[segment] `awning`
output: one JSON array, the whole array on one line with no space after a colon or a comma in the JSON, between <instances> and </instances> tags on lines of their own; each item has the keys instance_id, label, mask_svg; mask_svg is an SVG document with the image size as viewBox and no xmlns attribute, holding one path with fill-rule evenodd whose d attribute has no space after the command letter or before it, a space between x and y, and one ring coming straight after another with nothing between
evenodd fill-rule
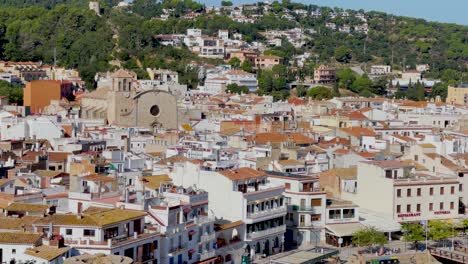
<instances>
[{"instance_id":1,"label":"awning","mask_svg":"<svg viewBox=\"0 0 468 264\"><path fill-rule=\"evenodd\" d=\"M195 252L195 250L193 249L191 249L187 252L190 254L196 253Z\"/></svg>"},{"instance_id":2,"label":"awning","mask_svg":"<svg viewBox=\"0 0 468 264\"><path fill-rule=\"evenodd\" d=\"M326 225L327 232L337 237L344 237L351 236L358 231L366 227L364 227L364 226L359 223L347 223L343 224L332 224Z\"/></svg>"},{"instance_id":3,"label":"awning","mask_svg":"<svg viewBox=\"0 0 468 264\"><path fill-rule=\"evenodd\" d=\"M184 209L183 210L184 213L188 213L188 212L192 211L192 208L188 207Z\"/></svg>"},{"instance_id":4,"label":"awning","mask_svg":"<svg viewBox=\"0 0 468 264\"><path fill-rule=\"evenodd\" d=\"M401 225L390 216L379 213L366 209L360 208L359 212L360 216L360 223L363 225L367 227L373 227L377 230L381 232L396 232L401 231Z\"/></svg>"},{"instance_id":5,"label":"awning","mask_svg":"<svg viewBox=\"0 0 468 264\"><path fill-rule=\"evenodd\" d=\"M187 233L190 235L193 235L197 232L195 230L191 230Z\"/></svg>"}]
</instances>

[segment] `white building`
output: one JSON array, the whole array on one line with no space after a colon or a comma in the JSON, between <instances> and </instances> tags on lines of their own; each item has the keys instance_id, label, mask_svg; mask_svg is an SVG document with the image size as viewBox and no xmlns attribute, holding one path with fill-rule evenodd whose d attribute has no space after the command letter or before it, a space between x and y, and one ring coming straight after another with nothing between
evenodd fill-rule
<instances>
[{"instance_id":1,"label":"white building","mask_svg":"<svg viewBox=\"0 0 468 264\"><path fill-rule=\"evenodd\" d=\"M248 168L241 168L236 170L212 171L206 171L202 170L201 166L188 162L175 165L174 171L171 175L175 183L188 187L193 186L206 190L210 193L209 200L209 208L217 218L232 221L243 221L246 225L246 229L243 234L239 234L241 239L247 243L246 250L250 253L250 257L257 258L261 255L270 255L283 251L284 235L286 228L284 217L286 214L286 208L283 195L284 190L284 186L269 182L267 174L263 172Z\"/></svg>"}]
</instances>

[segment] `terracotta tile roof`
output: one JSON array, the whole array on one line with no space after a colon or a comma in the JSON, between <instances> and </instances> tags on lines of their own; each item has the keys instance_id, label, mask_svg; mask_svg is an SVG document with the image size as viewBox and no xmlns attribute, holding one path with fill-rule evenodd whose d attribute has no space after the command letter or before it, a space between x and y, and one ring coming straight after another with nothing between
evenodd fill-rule
<instances>
[{"instance_id":1,"label":"terracotta tile roof","mask_svg":"<svg viewBox=\"0 0 468 264\"><path fill-rule=\"evenodd\" d=\"M333 152L336 154L348 154L349 152L349 150L347 149L337 149Z\"/></svg>"},{"instance_id":2,"label":"terracotta tile roof","mask_svg":"<svg viewBox=\"0 0 468 264\"><path fill-rule=\"evenodd\" d=\"M287 134L288 138L296 144L311 144L317 142L312 138L308 137L300 133L290 133L292 134Z\"/></svg>"},{"instance_id":3,"label":"terracotta tile roof","mask_svg":"<svg viewBox=\"0 0 468 264\"><path fill-rule=\"evenodd\" d=\"M96 183L101 182L105 184L106 183L113 182L117 180L109 176L107 176L96 174L90 174L92 175L83 176L82 178L88 181L92 181Z\"/></svg>"},{"instance_id":4,"label":"terracotta tile roof","mask_svg":"<svg viewBox=\"0 0 468 264\"><path fill-rule=\"evenodd\" d=\"M236 180L242 180L258 178L266 176L265 172L252 169L250 168L244 167L234 170L228 170L220 171L219 173L224 176L231 180L235 181Z\"/></svg>"},{"instance_id":5,"label":"terracotta tile roof","mask_svg":"<svg viewBox=\"0 0 468 264\"><path fill-rule=\"evenodd\" d=\"M111 77L116 78L133 78L133 75L128 72L128 71L121 69L118 70L111 74Z\"/></svg>"},{"instance_id":6,"label":"terracotta tile roof","mask_svg":"<svg viewBox=\"0 0 468 264\"><path fill-rule=\"evenodd\" d=\"M401 105L401 106L408 107L425 108L428 104L428 102L424 101L404 101Z\"/></svg>"},{"instance_id":7,"label":"terracotta tile roof","mask_svg":"<svg viewBox=\"0 0 468 264\"><path fill-rule=\"evenodd\" d=\"M30 151L28 152L22 156L22 160L25 161L35 161L37 156L46 155L46 152L38 151L40 152L34 151Z\"/></svg>"},{"instance_id":8,"label":"terracotta tile roof","mask_svg":"<svg viewBox=\"0 0 468 264\"><path fill-rule=\"evenodd\" d=\"M359 111L353 111L353 112L343 115L347 117L350 119L363 120L367 119L368 118Z\"/></svg>"},{"instance_id":9,"label":"terracotta tile roof","mask_svg":"<svg viewBox=\"0 0 468 264\"><path fill-rule=\"evenodd\" d=\"M417 145L421 147L424 148L437 148L432 144L428 143L425 143Z\"/></svg>"},{"instance_id":10,"label":"terracotta tile roof","mask_svg":"<svg viewBox=\"0 0 468 264\"><path fill-rule=\"evenodd\" d=\"M367 136L371 137L376 135L374 131L368 128L358 127L352 127L348 128L341 128L341 132L342 131L346 133L355 137Z\"/></svg>"},{"instance_id":11,"label":"terracotta tile roof","mask_svg":"<svg viewBox=\"0 0 468 264\"><path fill-rule=\"evenodd\" d=\"M303 99L296 97L288 99L288 103L290 104L297 105L302 105L306 104L306 101Z\"/></svg>"},{"instance_id":12,"label":"terracotta tile roof","mask_svg":"<svg viewBox=\"0 0 468 264\"><path fill-rule=\"evenodd\" d=\"M29 245L30 244L34 245L38 243L41 239L42 234L37 233L9 232L0 232L0 244L25 244Z\"/></svg>"},{"instance_id":13,"label":"terracotta tile roof","mask_svg":"<svg viewBox=\"0 0 468 264\"><path fill-rule=\"evenodd\" d=\"M83 98L100 99L108 99L110 94L111 90L110 88L99 88L89 93L82 94L80 98L83 99Z\"/></svg>"},{"instance_id":14,"label":"terracotta tile roof","mask_svg":"<svg viewBox=\"0 0 468 264\"><path fill-rule=\"evenodd\" d=\"M49 161L56 162L60 162L67 161L68 156L71 155L72 155L72 153L64 152L50 152L49 151L48 156Z\"/></svg>"},{"instance_id":15,"label":"terracotta tile roof","mask_svg":"<svg viewBox=\"0 0 468 264\"><path fill-rule=\"evenodd\" d=\"M93 207L89 207L86 211L83 212L84 215L88 215L95 221L96 221L99 226L104 226L117 223L124 221L132 220L138 218L146 217L146 213L137 211L118 209L110 209Z\"/></svg>"},{"instance_id":16,"label":"terracotta tile roof","mask_svg":"<svg viewBox=\"0 0 468 264\"><path fill-rule=\"evenodd\" d=\"M285 134L277 133L257 133L255 136L255 142L258 144L277 143L281 143L286 141L287 140L287 136Z\"/></svg>"},{"instance_id":17,"label":"terracotta tile roof","mask_svg":"<svg viewBox=\"0 0 468 264\"><path fill-rule=\"evenodd\" d=\"M364 158L369 159L374 159L377 153L367 152L357 152L358 155Z\"/></svg>"},{"instance_id":18,"label":"terracotta tile roof","mask_svg":"<svg viewBox=\"0 0 468 264\"><path fill-rule=\"evenodd\" d=\"M383 168L395 168L410 167L412 166L410 163L398 160L382 160L378 161L362 161L365 163L370 164Z\"/></svg>"},{"instance_id":19,"label":"terracotta tile roof","mask_svg":"<svg viewBox=\"0 0 468 264\"><path fill-rule=\"evenodd\" d=\"M170 164L171 165L175 163L185 162L190 160L184 156L180 155L175 155L168 158L163 159L156 163L156 164L161 165L166 165Z\"/></svg>"},{"instance_id":20,"label":"terracotta tile roof","mask_svg":"<svg viewBox=\"0 0 468 264\"><path fill-rule=\"evenodd\" d=\"M355 166L348 168L337 168L326 171L322 173L320 173L319 177L326 176L333 176L338 177L341 179L353 180L357 179L357 167Z\"/></svg>"},{"instance_id":21,"label":"terracotta tile roof","mask_svg":"<svg viewBox=\"0 0 468 264\"><path fill-rule=\"evenodd\" d=\"M172 179L166 174L162 175L158 175L148 176L144 176L142 179L143 183L147 189L148 188L149 188L154 190L159 188L160 187L162 183L172 182Z\"/></svg>"},{"instance_id":22,"label":"terracotta tile roof","mask_svg":"<svg viewBox=\"0 0 468 264\"><path fill-rule=\"evenodd\" d=\"M290 166L303 165L303 166L305 165L303 161L293 160L294 159L290 159L288 160L279 160L278 163L283 166Z\"/></svg>"},{"instance_id":23,"label":"terracotta tile roof","mask_svg":"<svg viewBox=\"0 0 468 264\"><path fill-rule=\"evenodd\" d=\"M407 142L411 142L415 141L415 140L409 137L397 134L393 134L390 136L392 136L399 139Z\"/></svg>"},{"instance_id":24,"label":"terracotta tile roof","mask_svg":"<svg viewBox=\"0 0 468 264\"><path fill-rule=\"evenodd\" d=\"M57 226L85 226L94 227L98 226L100 227L118 223L125 221L131 220L144 217L147 213L143 212L136 211L113 208L114 209L105 208L89 207L81 216L69 214L57 214L49 215L40 219L33 224L35 225L44 226L52 223Z\"/></svg>"},{"instance_id":25,"label":"terracotta tile roof","mask_svg":"<svg viewBox=\"0 0 468 264\"><path fill-rule=\"evenodd\" d=\"M19 203L11 203L6 209L7 211L24 212L31 212L40 213L44 212L45 213L50 206L48 205L37 204Z\"/></svg>"},{"instance_id":26,"label":"terracotta tile roof","mask_svg":"<svg viewBox=\"0 0 468 264\"><path fill-rule=\"evenodd\" d=\"M71 249L68 247L63 247L59 248L51 246L42 245L37 247L31 248L25 250L25 254L28 255L42 259L49 261L51 261L63 255L68 251Z\"/></svg>"},{"instance_id":27,"label":"terracotta tile roof","mask_svg":"<svg viewBox=\"0 0 468 264\"><path fill-rule=\"evenodd\" d=\"M56 177L64 173L60 171L38 170L35 170L33 173L38 175L40 176L52 178Z\"/></svg>"},{"instance_id":28,"label":"terracotta tile roof","mask_svg":"<svg viewBox=\"0 0 468 264\"><path fill-rule=\"evenodd\" d=\"M17 230L22 231L23 227L27 230L32 230L32 225L33 223L41 218L41 216L28 216L28 215L20 218L6 217L0 217L0 229L5 230Z\"/></svg>"}]
</instances>

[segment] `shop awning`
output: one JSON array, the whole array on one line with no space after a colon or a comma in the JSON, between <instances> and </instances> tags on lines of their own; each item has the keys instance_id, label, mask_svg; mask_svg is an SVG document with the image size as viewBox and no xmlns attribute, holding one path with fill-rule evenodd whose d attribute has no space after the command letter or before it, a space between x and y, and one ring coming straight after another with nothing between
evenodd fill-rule
<instances>
[{"instance_id":1,"label":"shop awning","mask_svg":"<svg viewBox=\"0 0 468 264\"><path fill-rule=\"evenodd\" d=\"M351 236L358 231L366 227L364 227L364 226L359 223L346 223L342 224L332 224L326 225L327 232L337 237L344 237Z\"/></svg>"},{"instance_id":2,"label":"shop awning","mask_svg":"<svg viewBox=\"0 0 468 264\"><path fill-rule=\"evenodd\" d=\"M360 208L359 212L360 216L360 223L365 226L368 227L373 227L377 230L381 232L396 232L401 231L401 225L390 216L379 213L366 209Z\"/></svg>"}]
</instances>

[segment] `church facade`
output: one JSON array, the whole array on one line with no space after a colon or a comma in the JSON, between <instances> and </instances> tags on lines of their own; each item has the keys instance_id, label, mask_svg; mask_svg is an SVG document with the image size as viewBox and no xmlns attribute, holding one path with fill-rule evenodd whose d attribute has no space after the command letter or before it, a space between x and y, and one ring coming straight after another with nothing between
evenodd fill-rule
<instances>
[{"instance_id":1,"label":"church facade","mask_svg":"<svg viewBox=\"0 0 468 264\"><path fill-rule=\"evenodd\" d=\"M83 95L81 99L81 117L85 119L105 119L108 124L126 126L145 127L153 130L158 128L169 129L178 129L178 118L177 101L176 97L169 92L160 90L146 90L142 91L137 89L136 80L136 76L133 74L124 70L119 70L110 75L110 87L101 87L90 93Z\"/></svg>"}]
</instances>

